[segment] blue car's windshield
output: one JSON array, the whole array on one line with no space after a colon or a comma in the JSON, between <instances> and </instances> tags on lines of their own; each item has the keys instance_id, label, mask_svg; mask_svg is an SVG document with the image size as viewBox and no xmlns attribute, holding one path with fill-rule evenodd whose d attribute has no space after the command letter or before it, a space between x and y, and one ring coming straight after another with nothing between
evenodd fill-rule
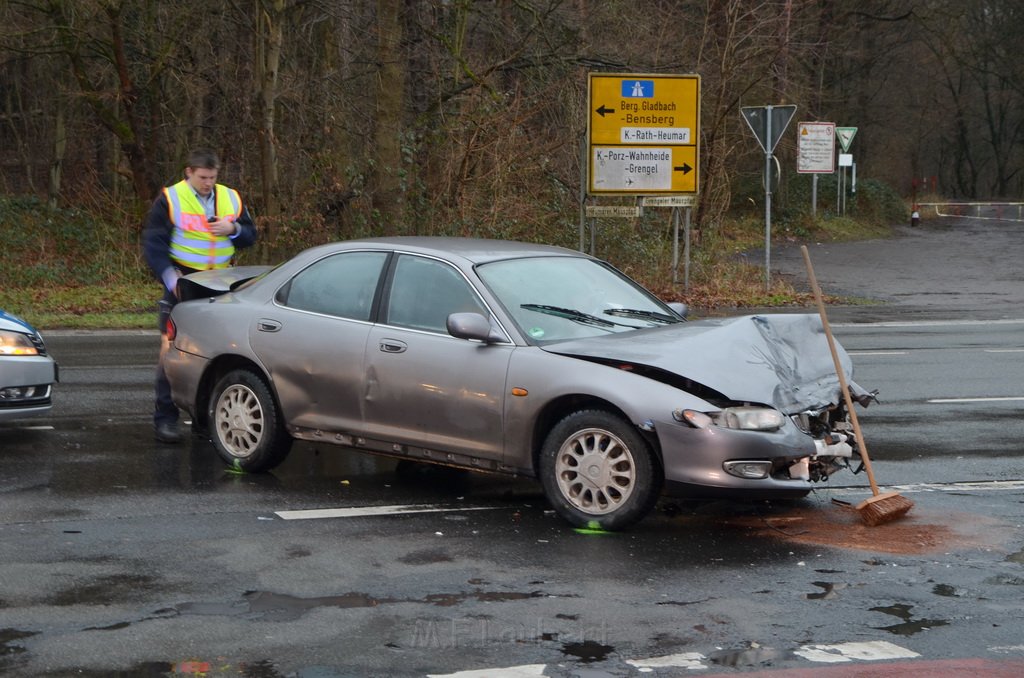
<instances>
[{"instance_id":1,"label":"blue car's windshield","mask_svg":"<svg viewBox=\"0 0 1024 678\"><path fill-rule=\"evenodd\" d=\"M608 266L598 261L581 257L533 257L492 262L478 267L478 274L516 321L523 332L536 341L557 341L627 331L678 322L680 318L648 292Z\"/></svg>"}]
</instances>

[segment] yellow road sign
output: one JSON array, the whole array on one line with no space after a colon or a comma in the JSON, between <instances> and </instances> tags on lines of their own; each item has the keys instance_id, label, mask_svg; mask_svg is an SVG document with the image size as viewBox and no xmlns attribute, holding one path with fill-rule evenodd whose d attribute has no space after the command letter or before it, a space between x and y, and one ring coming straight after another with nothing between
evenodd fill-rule
<instances>
[{"instance_id":1,"label":"yellow road sign","mask_svg":"<svg viewBox=\"0 0 1024 678\"><path fill-rule=\"evenodd\" d=\"M589 75L588 160L589 192L595 193L643 194L648 193L696 193L699 185L699 111L700 77L695 75L615 74L593 73Z\"/></svg>"}]
</instances>

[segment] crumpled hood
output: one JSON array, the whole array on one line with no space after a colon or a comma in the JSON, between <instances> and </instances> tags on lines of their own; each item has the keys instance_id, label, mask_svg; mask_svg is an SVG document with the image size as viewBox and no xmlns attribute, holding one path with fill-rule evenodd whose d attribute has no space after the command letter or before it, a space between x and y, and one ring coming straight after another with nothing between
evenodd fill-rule
<instances>
[{"instance_id":1,"label":"crumpled hood","mask_svg":"<svg viewBox=\"0 0 1024 678\"><path fill-rule=\"evenodd\" d=\"M177 285L178 296L181 301L218 296L226 293L240 283L258 276L272 269L272 266L262 265L251 265L208 270L192 273L179 279Z\"/></svg>"},{"instance_id":2,"label":"crumpled hood","mask_svg":"<svg viewBox=\"0 0 1024 678\"><path fill-rule=\"evenodd\" d=\"M772 314L693 321L670 326L545 345L543 350L567 356L641 364L676 374L715 390L732 400L769 404L785 413L790 414L838 403L841 398L839 383L820 316L810 314ZM852 362L843 348L836 342L841 364L854 397L866 392L852 382Z\"/></svg>"}]
</instances>

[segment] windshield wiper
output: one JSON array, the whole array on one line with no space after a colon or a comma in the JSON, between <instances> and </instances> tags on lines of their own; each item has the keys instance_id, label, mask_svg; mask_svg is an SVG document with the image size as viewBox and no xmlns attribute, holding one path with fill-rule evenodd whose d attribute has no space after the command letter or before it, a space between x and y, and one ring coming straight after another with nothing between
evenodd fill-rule
<instances>
[{"instance_id":1,"label":"windshield wiper","mask_svg":"<svg viewBox=\"0 0 1024 678\"><path fill-rule=\"evenodd\" d=\"M578 310L548 305L536 304L520 304L521 308L571 320L585 324L608 328L616 326L638 329L633 326L617 323L588 314Z\"/></svg>"},{"instance_id":2,"label":"windshield wiper","mask_svg":"<svg viewBox=\"0 0 1024 678\"><path fill-rule=\"evenodd\" d=\"M663 313L654 311L635 309L617 308L603 310L605 314L614 316L641 319L667 324L672 324L681 322L680 318Z\"/></svg>"}]
</instances>

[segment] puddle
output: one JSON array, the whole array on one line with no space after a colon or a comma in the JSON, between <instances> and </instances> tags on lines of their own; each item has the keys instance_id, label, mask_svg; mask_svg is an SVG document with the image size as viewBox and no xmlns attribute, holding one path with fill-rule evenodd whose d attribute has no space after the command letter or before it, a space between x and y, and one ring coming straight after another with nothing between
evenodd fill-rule
<instances>
[{"instance_id":1,"label":"puddle","mask_svg":"<svg viewBox=\"0 0 1024 678\"><path fill-rule=\"evenodd\" d=\"M4 629L0 629L0 658L25 652L25 647L17 641L37 635L38 632L25 631L9 628Z\"/></svg>"},{"instance_id":2,"label":"puddle","mask_svg":"<svg viewBox=\"0 0 1024 678\"><path fill-rule=\"evenodd\" d=\"M932 592L936 595L947 597L959 597L960 595L955 587L945 584L936 584Z\"/></svg>"},{"instance_id":3,"label":"puddle","mask_svg":"<svg viewBox=\"0 0 1024 678\"><path fill-rule=\"evenodd\" d=\"M911 614L912 606L904 604L895 604L891 606L869 608L870 610L894 616L904 620L902 623L884 627L871 627L877 630L883 630L899 636L910 636L929 629L949 625L949 620L927 619L913 619Z\"/></svg>"},{"instance_id":4,"label":"puddle","mask_svg":"<svg viewBox=\"0 0 1024 678\"><path fill-rule=\"evenodd\" d=\"M830 600L838 597L838 591L845 588L845 584L838 584L830 582L812 582L813 585L823 589L819 592L806 594L804 599L813 600Z\"/></svg>"},{"instance_id":5,"label":"puddle","mask_svg":"<svg viewBox=\"0 0 1024 678\"><path fill-rule=\"evenodd\" d=\"M264 591L246 591L240 601L207 603L201 602L187 602L174 607L158 610L153 614L160 616L175 615L243 616L269 621L291 621L299 618L309 611L319 607L358 608L374 607L385 604L416 602L448 607L470 600L482 602L500 602L549 597L541 591L523 592L483 591L478 589L473 591L447 594L431 594L419 599L378 598L365 593L353 592L332 596L306 598Z\"/></svg>"},{"instance_id":6,"label":"puddle","mask_svg":"<svg viewBox=\"0 0 1024 678\"><path fill-rule=\"evenodd\" d=\"M57 592L46 601L49 605L60 606L70 606L86 604L109 604L121 601L137 599L139 592L156 588L158 579L147 575L127 574L112 575L102 576L81 585L73 585Z\"/></svg>"},{"instance_id":7,"label":"puddle","mask_svg":"<svg viewBox=\"0 0 1024 678\"><path fill-rule=\"evenodd\" d=\"M612 646L605 645L592 641L583 641L585 642L567 643L562 646L562 651L565 655L575 657L579 661L583 663L589 663L602 661L606 659L608 655L615 650Z\"/></svg>"},{"instance_id":8,"label":"puddle","mask_svg":"<svg viewBox=\"0 0 1024 678\"><path fill-rule=\"evenodd\" d=\"M453 558L448 554L439 549L428 549L409 553L402 557L398 558L399 562L413 565L430 564L444 562L452 562Z\"/></svg>"},{"instance_id":9,"label":"puddle","mask_svg":"<svg viewBox=\"0 0 1024 678\"><path fill-rule=\"evenodd\" d=\"M773 663L792 656L788 653L770 648L754 647L740 650L723 650L710 653L707 657L711 663L721 666L737 668L760 666Z\"/></svg>"}]
</instances>

